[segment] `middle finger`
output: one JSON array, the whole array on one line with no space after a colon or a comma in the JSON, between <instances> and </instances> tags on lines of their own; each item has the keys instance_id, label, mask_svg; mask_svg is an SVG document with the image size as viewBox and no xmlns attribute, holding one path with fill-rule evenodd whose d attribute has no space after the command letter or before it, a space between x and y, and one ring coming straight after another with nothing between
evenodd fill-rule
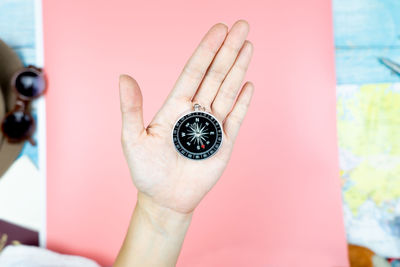
<instances>
[{"instance_id":1,"label":"middle finger","mask_svg":"<svg viewBox=\"0 0 400 267\"><path fill-rule=\"evenodd\" d=\"M238 20L232 27L222 46L218 52L204 78L192 101L196 102L203 106L209 110L212 102L217 93L219 88L235 61L241 48L246 40L249 30L249 26L247 22L243 20Z\"/></svg>"}]
</instances>

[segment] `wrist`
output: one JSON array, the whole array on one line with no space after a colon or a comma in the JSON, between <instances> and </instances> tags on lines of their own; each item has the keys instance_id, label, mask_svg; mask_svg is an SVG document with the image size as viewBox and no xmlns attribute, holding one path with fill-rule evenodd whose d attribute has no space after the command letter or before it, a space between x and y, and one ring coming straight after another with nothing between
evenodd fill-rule
<instances>
[{"instance_id":1,"label":"wrist","mask_svg":"<svg viewBox=\"0 0 400 267\"><path fill-rule=\"evenodd\" d=\"M175 266L188 228L190 224L192 213L180 213L169 208L160 205L156 203L149 196L139 192L135 209L133 213L127 235L126 235L123 247L121 249L114 266Z\"/></svg>"},{"instance_id":2,"label":"wrist","mask_svg":"<svg viewBox=\"0 0 400 267\"><path fill-rule=\"evenodd\" d=\"M142 218L153 228L159 233L164 234L168 234L170 231L175 233L177 229L186 231L190 224L193 212L187 213L183 213L179 212L167 207L162 206L158 203L154 202L152 198L142 192L138 192L137 196L137 200L136 209L140 213Z\"/></svg>"}]
</instances>

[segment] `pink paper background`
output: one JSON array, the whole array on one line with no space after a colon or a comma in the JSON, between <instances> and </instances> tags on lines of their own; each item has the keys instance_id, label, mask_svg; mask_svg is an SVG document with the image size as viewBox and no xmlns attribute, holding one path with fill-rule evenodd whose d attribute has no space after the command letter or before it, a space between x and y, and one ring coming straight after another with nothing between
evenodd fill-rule
<instances>
[{"instance_id":1,"label":"pink paper background","mask_svg":"<svg viewBox=\"0 0 400 267\"><path fill-rule=\"evenodd\" d=\"M131 182L120 144L120 119L118 93L118 75L127 72L137 79L143 91L145 104L145 120L149 121L168 94L184 64L203 35L214 23L223 22L231 26L236 19L248 19L251 28L249 36L255 47L254 56L247 78L255 83L256 90L252 105L242 128L229 166L216 186L198 207L184 244L178 266L274 266L320 267L347 266L347 254L342 216L336 141L334 55L331 6L330 1L313 0L295 1L284 0L274 1L121 1L57 1L43 0L45 63L50 85L47 96L47 133L48 139L47 240L49 249L91 257L103 264L111 265L121 245L135 201L135 189Z\"/></svg>"}]
</instances>

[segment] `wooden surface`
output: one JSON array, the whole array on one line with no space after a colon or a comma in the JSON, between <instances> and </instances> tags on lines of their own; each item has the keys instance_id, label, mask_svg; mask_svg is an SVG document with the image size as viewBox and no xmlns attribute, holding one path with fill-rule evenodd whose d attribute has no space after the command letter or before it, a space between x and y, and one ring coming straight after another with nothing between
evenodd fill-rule
<instances>
[{"instance_id":1,"label":"wooden surface","mask_svg":"<svg viewBox=\"0 0 400 267\"><path fill-rule=\"evenodd\" d=\"M0 38L2 39L17 52L25 64L35 64L35 33L34 10L34 0L2 0L0 3Z\"/></svg>"},{"instance_id":2,"label":"wooden surface","mask_svg":"<svg viewBox=\"0 0 400 267\"><path fill-rule=\"evenodd\" d=\"M387 57L400 63L400 1L396 0L333 0L334 26L336 57L336 75L338 84L360 84L371 83L400 82L400 77L391 73L392 72L378 62L377 57Z\"/></svg>"}]
</instances>

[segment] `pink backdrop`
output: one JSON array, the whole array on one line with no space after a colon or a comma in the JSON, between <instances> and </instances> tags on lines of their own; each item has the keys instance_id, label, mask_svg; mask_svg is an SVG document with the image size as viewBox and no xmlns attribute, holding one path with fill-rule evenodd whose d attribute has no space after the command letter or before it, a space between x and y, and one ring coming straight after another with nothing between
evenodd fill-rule
<instances>
[{"instance_id":1,"label":"pink backdrop","mask_svg":"<svg viewBox=\"0 0 400 267\"><path fill-rule=\"evenodd\" d=\"M251 30L249 36L255 47L254 56L247 78L255 83L256 90L252 105L242 128L230 163L222 178L197 209L185 242L178 266L285 266L316 267L347 266L345 237L342 216L336 142L334 56L331 8L330 1L313 0L245 1L58 1L44 0L44 26L45 62L50 84L47 97L48 175L47 241L49 249L91 257L103 264L111 265L121 245L135 201L135 190L131 182L120 144L120 119L118 95L118 77L120 73L129 73L137 79L144 93L146 122L151 119L173 85L184 64L203 35L214 23L223 22L231 26L234 21L242 18L249 21Z\"/></svg>"}]
</instances>

